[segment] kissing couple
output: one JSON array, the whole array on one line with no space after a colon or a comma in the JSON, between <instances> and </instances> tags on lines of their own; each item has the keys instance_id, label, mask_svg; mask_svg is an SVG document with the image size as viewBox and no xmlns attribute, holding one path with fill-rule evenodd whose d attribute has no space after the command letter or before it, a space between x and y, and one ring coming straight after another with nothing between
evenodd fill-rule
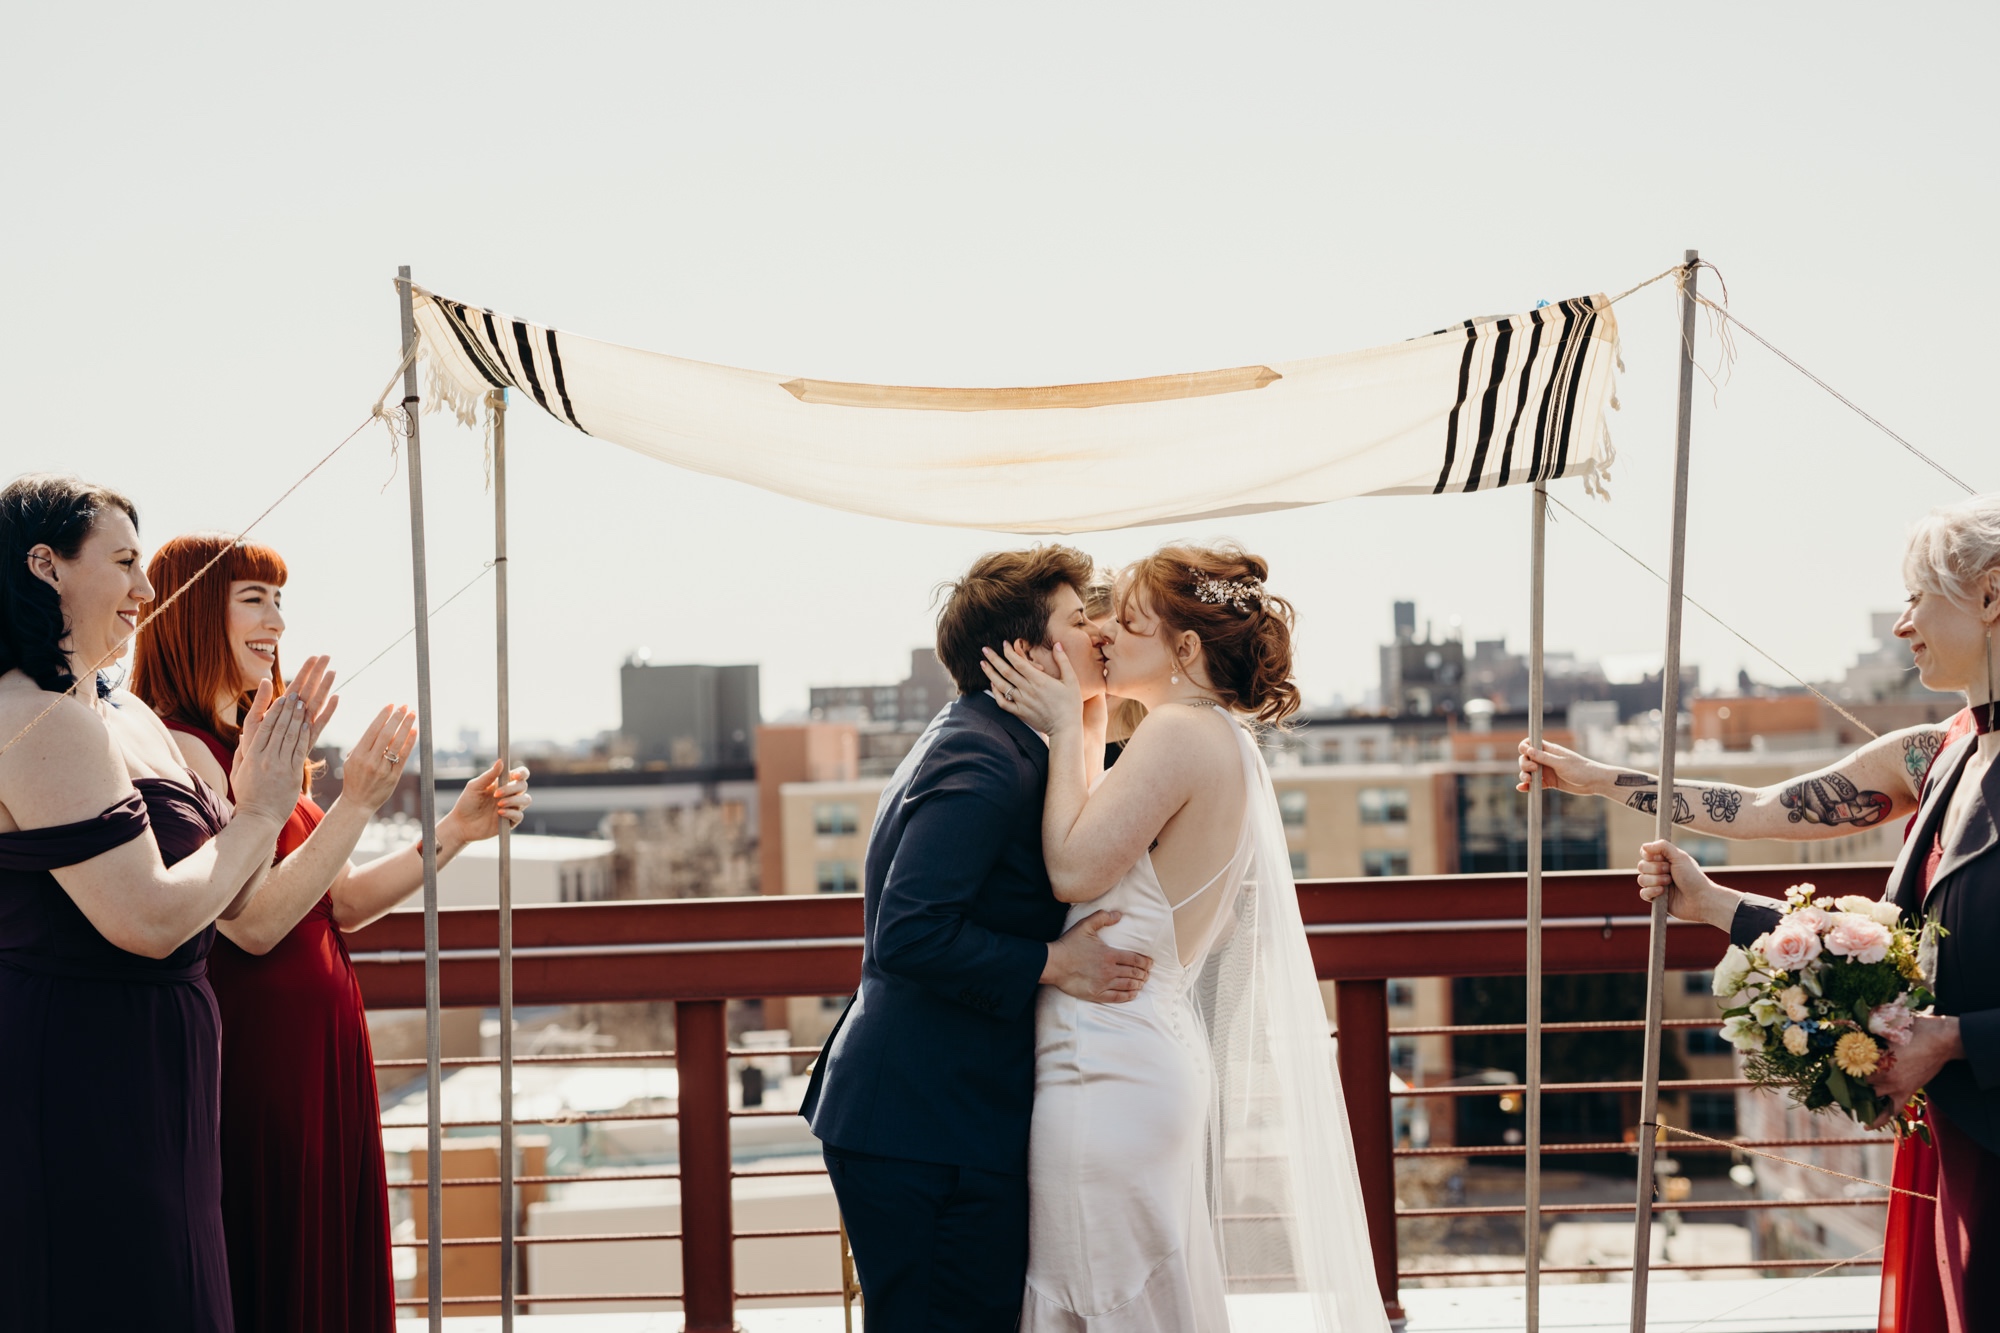
<instances>
[{"instance_id":1,"label":"kissing couple","mask_svg":"<svg viewBox=\"0 0 2000 1333\"><path fill-rule=\"evenodd\" d=\"M1053 545L984 556L945 591L936 652L961 692L930 724L884 790L863 866L865 929L862 983L827 1041L801 1111L820 1140L855 1258L869 1333L1213 1333L1240 1324L1386 1333L1334 1051L1298 905L1282 819L1254 731L1296 711L1292 607L1265 589L1266 562L1233 546L1170 545L1122 570L1093 619L1094 565L1080 550ZM1108 768L1105 737L1113 697L1143 706L1144 717Z\"/></svg>"}]
</instances>

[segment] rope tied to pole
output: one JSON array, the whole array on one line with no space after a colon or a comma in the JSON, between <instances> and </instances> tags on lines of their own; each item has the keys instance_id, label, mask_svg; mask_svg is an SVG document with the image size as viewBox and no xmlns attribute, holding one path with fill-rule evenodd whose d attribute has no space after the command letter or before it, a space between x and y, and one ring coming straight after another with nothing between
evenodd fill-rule
<instances>
[{"instance_id":1,"label":"rope tied to pole","mask_svg":"<svg viewBox=\"0 0 2000 1333\"><path fill-rule=\"evenodd\" d=\"M1683 592L1683 600L1700 611L1718 626L1791 678L1810 693L1872 739L1879 739L1879 734L1839 704L1727 623L1691 596ZM1663 584L1668 580L1643 560L1576 511L1552 495L1548 499Z\"/></svg>"},{"instance_id":2,"label":"rope tied to pole","mask_svg":"<svg viewBox=\"0 0 2000 1333\"><path fill-rule=\"evenodd\" d=\"M414 346L404 358L363 421L345 436L234 536L232 542L197 570L190 578L143 617L134 628L133 638L243 543L246 537L375 420L390 421L383 405L394 388L396 378L402 375L415 355ZM72 685L61 692L0 748L0 758L7 753L87 681L95 683L98 673L115 661L127 645L122 642L102 656L85 671L78 673Z\"/></svg>"}]
</instances>

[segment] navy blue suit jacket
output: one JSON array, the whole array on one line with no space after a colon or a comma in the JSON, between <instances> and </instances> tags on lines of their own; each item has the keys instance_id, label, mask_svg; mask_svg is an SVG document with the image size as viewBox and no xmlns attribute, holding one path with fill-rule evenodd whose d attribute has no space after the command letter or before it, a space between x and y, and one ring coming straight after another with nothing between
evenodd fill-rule
<instances>
[{"instance_id":1,"label":"navy blue suit jacket","mask_svg":"<svg viewBox=\"0 0 2000 1333\"><path fill-rule=\"evenodd\" d=\"M1035 1000L1049 942L1061 933L1067 908L1053 897L1040 847L1048 758L1043 740L983 693L957 698L937 715L887 786L871 834L863 874L865 934L861 984L821 1055L801 1111L822 1143L851 1152L1024 1174L1034 1080Z\"/></svg>"}]
</instances>

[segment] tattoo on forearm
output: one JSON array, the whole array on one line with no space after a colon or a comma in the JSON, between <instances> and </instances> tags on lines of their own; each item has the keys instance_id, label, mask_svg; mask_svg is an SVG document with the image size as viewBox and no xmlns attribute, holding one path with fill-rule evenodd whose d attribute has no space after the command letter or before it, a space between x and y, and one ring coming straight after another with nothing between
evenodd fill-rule
<instances>
[{"instance_id":1,"label":"tattoo on forearm","mask_svg":"<svg viewBox=\"0 0 2000 1333\"><path fill-rule=\"evenodd\" d=\"M1628 806L1647 814L1658 814L1658 793L1653 791L1641 791L1633 794L1627 801ZM1685 795L1678 788L1674 793L1673 820L1675 824L1690 824L1694 817L1692 809Z\"/></svg>"},{"instance_id":2,"label":"tattoo on forearm","mask_svg":"<svg viewBox=\"0 0 2000 1333\"><path fill-rule=\"evenodd\" d=\"M1836 772L1823 777L1806 779L1784 789L1779 799L1788 811L1788 821L1830 826L1848 824L1863 828L1880 823L1888 817L1893 807L1892 797L1878 791L1861 791L1848 779Z\"/></svg>"},{"instance_id":3,"label":"tattoo on forearm","mask_svg":"<svg viewBox=\"0 0 2000 1333\"><path fill-rule=\"evenodd\" d=\"M1706 812L1712 821L1719 823L1734 823L1742 804L1742 792L1732 787L1712 787L1701 789L1700 794Z\"/></svg>"},{"instance_id":4,"label":"tattoo on forearm","mask_svg":"<svg viewBox=\"0 0 2000 1333\"><path fill-rule=\"evenodd\" d=\"M1616 775L1615 785L1619 787L1638 787L1657 786L1657 778L1645 774L1628 772Z\"/></svg>"},{"instance_id":5,"label":"tattoo on forearm","mask_svg":"<svg viewBox=\"0 0 2000 1333\"><path fill-rule=\"evenodd\" d=\"M1943 733L1933 728L1917 732L1906 741L1904 759L1906 770L1914 781L1921 782L1927 773L1931 764L1943 746Z\"/></svg>"}]
</instances>

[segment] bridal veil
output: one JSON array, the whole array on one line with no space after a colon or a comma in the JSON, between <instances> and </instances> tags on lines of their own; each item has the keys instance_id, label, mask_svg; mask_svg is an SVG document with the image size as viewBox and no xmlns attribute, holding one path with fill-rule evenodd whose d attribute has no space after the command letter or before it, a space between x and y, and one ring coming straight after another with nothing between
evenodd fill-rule
<instances>
[{"instance_id":1,"label":"bridal veil","mask_svg":"<svg viewBox=\"0 0 2000 1333\"><path fill-rule=\"evenodd\" d=\"M1279 807L1267 767L1250 732L1243 730L1247 805L1241 874L1194 991L1210 1044L1215 1075L1209 1134L1210 1210L1230 1294L1287 1293L1284 1305L1308 1307L1317 1333L1386 1333L1389 1326L1375 1276L1350 1127L1335 1062L1335 1049L1307 943Z\"/></svg>"}]
</instances>

